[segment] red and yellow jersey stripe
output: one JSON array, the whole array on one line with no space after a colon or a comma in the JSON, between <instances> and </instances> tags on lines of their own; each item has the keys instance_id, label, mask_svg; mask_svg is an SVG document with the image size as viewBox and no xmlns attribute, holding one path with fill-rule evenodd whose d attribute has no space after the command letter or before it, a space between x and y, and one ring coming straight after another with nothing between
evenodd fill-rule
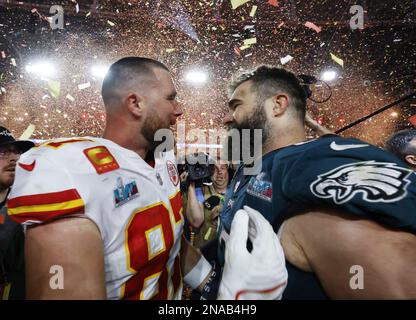
<instances>
[{"instance_id":1,"label":"red and yellow jersey stripe","mask_svg":"<svg viewBox=\"0 0 416 320\"><path fill-rule=\"evenodd\" d=\"M59 217L76 213L84 213L85 205L83 200L76 189L69 189L64 191L49 193L21 196L9 199L7 202L8 213L15 222L19 223L23 223L29 220L44 222L55 219Z\"/></svg>"}]
</instances>

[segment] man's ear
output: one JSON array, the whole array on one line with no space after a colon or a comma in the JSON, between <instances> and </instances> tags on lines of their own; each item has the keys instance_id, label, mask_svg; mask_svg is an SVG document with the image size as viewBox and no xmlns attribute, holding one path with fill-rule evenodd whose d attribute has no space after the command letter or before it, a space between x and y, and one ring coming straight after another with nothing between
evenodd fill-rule
<instances>
[{"instance_id":1,"label":"man's ear","mask_svg":"<svg viewBox=\"0 0 416 320\"><path fill-rule=\"evenodd\" d=\"M416 166L416 156L414 155L406 155L405 157L406 163L407 161L410 165L415 166Z\"/></svg>"},{"instance_id":2,"label":"man's ear","mask_svg":"<svg viewBox=\"0 0 416 320\"><path fill-rule=\"evenodd\" d=\"M129 93L126 98L125 101L128 111L132 114L137 117L141 117L143 113L143 100L142 96L139 95L134 93Z\"/></svg>"},{"instance_id":3,"label":"man's ear","mask_svg":"<svg viewBox=\"0 0 416 320\"><path fill-rule=\"evenodd\" d=\"M272 97L272 116L274 117L278 117L284 114L288 108L289 100L289 98L287 94L282 93L276 95Z\"/></svg>"}]
</instances>

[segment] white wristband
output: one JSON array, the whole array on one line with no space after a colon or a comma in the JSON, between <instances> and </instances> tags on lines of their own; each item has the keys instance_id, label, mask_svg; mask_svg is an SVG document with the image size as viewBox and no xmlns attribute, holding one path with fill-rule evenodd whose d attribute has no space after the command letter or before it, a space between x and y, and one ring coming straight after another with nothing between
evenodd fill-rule
<instances>
[{"instance_id":1,"label":"white wristband","mask_svg":"<svg viewBox=\"0 0 416 320\"><path fill-rule=\"evenodd\" d=\"M192 289L196 289L205 279L208 275L211 272L212 268L211 264L202 256L201 257L196 265L185 275L184 280Z\"/></svg>"}]
</instances>

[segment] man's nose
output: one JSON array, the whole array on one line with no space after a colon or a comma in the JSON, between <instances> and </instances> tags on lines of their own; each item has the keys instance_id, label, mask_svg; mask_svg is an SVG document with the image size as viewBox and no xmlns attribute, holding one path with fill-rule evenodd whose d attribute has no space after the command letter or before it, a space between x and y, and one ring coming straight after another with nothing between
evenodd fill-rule
<instances>
[{"instance_id":1,"label":"man's nose","mask_svg":"<svg viewBox=\"0 0 416 320\"><path fill-rule=\"evenodd\" d=\"M182 115L183 113L182 104L180 102L176 102L175 107L175 108L174 112L176 117L178 117Z\"/></svg>"},{"instance_id":2,"label":"man's nose","mask_svg":"<svg viewBox=\"0 0 416 320\"><path fill-rule=\"evenodd\" d=\"M234 122L234 118L232 114L232 111L228 112L225 116L223 120L223 124L227 126L228 125L232 124Z\"/></svg>"},{"instance_id":3,"label":"man's nose","mask_svg":"<svg viewBox=\"0 0 416 320\"><path fill-rule=\"evenodd\" d=\"M16 153L11 153L9 157L9 162L13 162L16 163L19 159L20 158L20 154Z\"/></svg>"}]
</instances>

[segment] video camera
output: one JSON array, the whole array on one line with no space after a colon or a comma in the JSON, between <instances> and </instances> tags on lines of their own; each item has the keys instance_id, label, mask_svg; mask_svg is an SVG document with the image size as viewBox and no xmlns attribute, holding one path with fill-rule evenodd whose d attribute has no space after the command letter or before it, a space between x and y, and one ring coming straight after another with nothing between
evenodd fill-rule
<instances>
[{"instance_id":1,"label":"video camera","mask_svg":"<svg viewBox=\"0 0 416 320\"><path fill-rule=\"evenodd\" d=\"M185 157L185 161L179 161L178 168L179 176L184 172L188 172L188 176L186 181L181 183L181 189L185 192L188 188L190 182L195 182L195 187L200 187L205 184L206 185L210 185L212 182L211 177L214 173L215 169L215 161L212 157L205 153L198 153L190 154Z\"/></svg>"}]
</instances>

